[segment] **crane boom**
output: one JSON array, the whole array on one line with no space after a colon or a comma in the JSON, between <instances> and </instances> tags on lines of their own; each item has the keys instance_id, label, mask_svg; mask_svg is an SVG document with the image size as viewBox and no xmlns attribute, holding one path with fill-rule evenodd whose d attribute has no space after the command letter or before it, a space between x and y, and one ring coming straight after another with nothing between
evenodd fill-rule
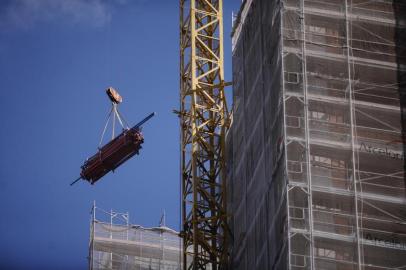
<instances>
[{"instance_id":1,"label":"crane boom","mask_svg":"<svg viewBox=\"0 0 406 270\"><path fill-rule=\"evenodd\" d=\"M183 263L184 269L226 269L228 260L228 233L226 207L225 146L225 137L229 122L229 115L224 90L226 85L224 81L223 44L223 10L222 0L180 0L180 91L181 159L182 209Z\"/></svg>"}]
</instances>

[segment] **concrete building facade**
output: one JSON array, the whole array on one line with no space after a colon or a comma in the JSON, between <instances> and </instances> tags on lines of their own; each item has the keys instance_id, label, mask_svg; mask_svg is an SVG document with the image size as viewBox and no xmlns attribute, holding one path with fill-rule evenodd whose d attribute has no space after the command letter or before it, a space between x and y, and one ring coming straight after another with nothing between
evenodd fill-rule
<instances>
[{"instance_id":1,"label":"concrete building facade","mask_svg":"<svg viewBox=\"0 0 406 270\"><path fill-rule=\"evenodd\" d=\"M386 270L406 269L406 191L405 158L406 34L406 5L405 1L387 0L245 0L234 23L233 44L233 122L227 138L227 174L229 223L233 241L230 249L232 270L254 269Z\"/></svg>"}]
</instances>

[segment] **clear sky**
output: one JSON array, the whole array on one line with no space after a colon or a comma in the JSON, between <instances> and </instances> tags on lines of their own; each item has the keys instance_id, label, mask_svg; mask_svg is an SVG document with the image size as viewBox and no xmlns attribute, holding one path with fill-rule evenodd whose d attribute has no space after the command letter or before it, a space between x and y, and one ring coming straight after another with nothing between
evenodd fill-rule
<instances>
[{"instance_id":1,"label":"clear sky","mask_svg":"<svg viewBox=\"0 0 406 270\"><path fill-rule=\"evenodd\" d=\"M178 1L161 0L0 0L0 105L1 119L0 162L0 269L67 269L87 269L90 211L93 200L103 209L130 212L130 222L147 226L157 226L162 210L166 210L168 226L179 230L179 120L171 111L179 106L179 12ZM83 180L72 187L68 184L79 176L81 166L84 160L95 152L110 105L104 91L107 86L114 86L125 99L120 110L130 124L134 124L151 112L156 111L158 115L144 126L145 142L140 154L126 163L113 174L109 174L93 186ZM231 80L231 13L238 11L241 0L224 0L226 72L226 79Z\"/></svg>"}]
</instances>

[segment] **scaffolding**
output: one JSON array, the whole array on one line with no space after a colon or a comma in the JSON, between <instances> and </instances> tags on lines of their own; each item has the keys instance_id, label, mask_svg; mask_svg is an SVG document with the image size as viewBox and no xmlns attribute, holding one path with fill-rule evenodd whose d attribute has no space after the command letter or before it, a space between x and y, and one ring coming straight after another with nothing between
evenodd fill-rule
<instances>
[{"instance_id":1,"label":"scaffolding","mask_svg":"<svg viewBox=\"0 0 406 270\"><path fill-rule=\"evenodd\" d=\"M110 211L108 212L94 205L91 213L92 217L91 220L89 250L89 270L182 270L182 246L181 239L176 231L164 226L151 228L147 228L137 225L131 225L129 222L129 214Z\"/></svg>"},{"instance_id":2,"label":"scaffolding","mask_svg":"<svg viewBox=\"0 0 406 270\"><path fill-rule=\"evenodd\" d=\"M264 269L383 270L406 269L406 209L405 138L406 120L405 116L406 76L406 5L405 1L374 0L245 0L234 25L233 40L233 124L227 138L228 211L233 214L228 222L234 239L230 248L232 269Z\"/></svg>"}]
</instances>

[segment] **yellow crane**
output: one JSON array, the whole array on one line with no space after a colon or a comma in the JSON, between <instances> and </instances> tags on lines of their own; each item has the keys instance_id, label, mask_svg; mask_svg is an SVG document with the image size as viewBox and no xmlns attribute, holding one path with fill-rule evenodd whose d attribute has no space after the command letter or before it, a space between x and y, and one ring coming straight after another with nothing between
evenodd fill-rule
<instances>
[{"instance_id":1,"label":"yellow crane","mask_svg":"<svg viewBox=\"0 0 406 270\"><path fill-rule=\"evenodd\" d=\"M228 261L228 232L226 206L225 150L225 137L230 121L224 89L228 84L224 80L223 21L223 9L222 0L180 0L180 109L179 113L181 128L181 153L182 209L183 265L184 269L226 269Z\"/></svg>"}]
</instances>

